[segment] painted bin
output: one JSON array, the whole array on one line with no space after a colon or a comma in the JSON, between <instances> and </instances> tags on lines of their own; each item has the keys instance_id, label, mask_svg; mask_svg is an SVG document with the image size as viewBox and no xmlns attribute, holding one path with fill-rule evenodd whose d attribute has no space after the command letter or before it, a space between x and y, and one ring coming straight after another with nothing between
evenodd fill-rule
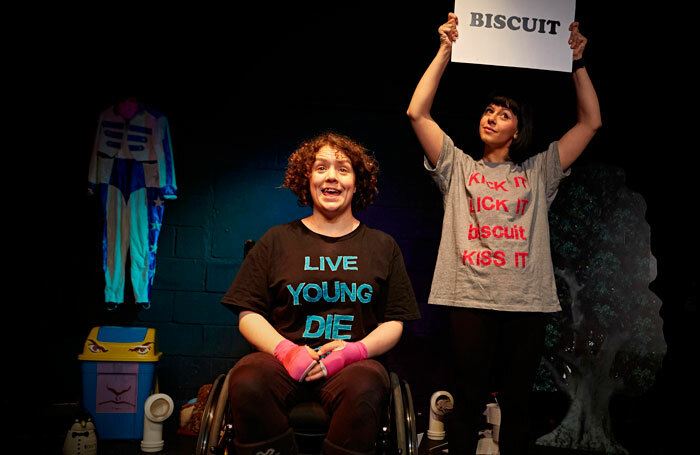
<instances>
[{"instance_id":1,"label":"painted bin","mask_svg":"<svg viewBox=\"0 0 700 455\"><path fill-rule=\"evenodd\" d=\"M156 387L156 370L158 361L162 353L157 352L155 329L142 327L126 327L104 326L92 328L85 342L83 352L78 357L82 364L82 376L83 386L82 393L83 407L92 414L99 439L143 439L144 403Z\"/></svg>"}]
</instances>

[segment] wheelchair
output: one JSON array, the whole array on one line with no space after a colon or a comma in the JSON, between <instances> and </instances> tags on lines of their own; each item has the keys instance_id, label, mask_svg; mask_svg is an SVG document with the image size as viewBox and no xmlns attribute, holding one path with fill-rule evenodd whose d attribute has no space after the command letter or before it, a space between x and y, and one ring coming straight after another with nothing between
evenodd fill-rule
<instances>
[{"instance_id":1,"label":"wheelchair","mask_svg":"<svg viewBox=\"0 0 700 455\"><path fill-rule=\"evenodd\" d=\"M385 414L384 423L378 432L377 454L398 455L416 455L418 449L415 416L410 388L407 382L399 379L396 373L389 372L390 386L389 401ZM203 413L196 449L196 455L228 455L233 445L234 434L229 411L228 385L230 374L230 369L227 375L220 374L213 383ZM300 454L320 453L320 448L330 422L330 418L322 406L315 402L301 402L291 409L289 417L290 425L294 432ZM255 243L254 239L249 239L244 242L243 253L244 259Z\"/></svg>"},{"instance_id":2,"label":"wheelchair","mask_svg":"<svg viewBox=\"0 0 700 455\"><path fill-rule=\"evenodd\" d=\"M384 423L378 431L377 453L391 455L416 455L418 449L415 416L412 397L409 385L405 380L400 380L395 372L390 372L390 385L389 402L385 411ZM229 409L228 383L231 371L226 375L220 374L213 383L204 410L196 450L196 455L227 455L232 453L234 436ZM294 432L300 454L320 453L320 448L329 424L330 418L323 407L317 402L301 402L291 409L289 419Z\"/></svg>"}]
</instances>

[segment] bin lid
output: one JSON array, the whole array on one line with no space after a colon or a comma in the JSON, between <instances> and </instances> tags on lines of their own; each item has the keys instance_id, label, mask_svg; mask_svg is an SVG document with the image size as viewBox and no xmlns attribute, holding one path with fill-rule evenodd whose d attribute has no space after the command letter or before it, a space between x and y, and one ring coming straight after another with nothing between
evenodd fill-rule
<instances>
[{"instance_id":1,"label":"bin lid","mask_svg":"<svg viewBox=\"0 0 700 455\"><path fill-rule=\"evenodd\" d=\"M157 351L155 328L135 327L100 326L92 328L85 342L83 352L78 356L78 360L93 361L99 361L156 362L163 353Z\"/></svg>"}]
</instances>

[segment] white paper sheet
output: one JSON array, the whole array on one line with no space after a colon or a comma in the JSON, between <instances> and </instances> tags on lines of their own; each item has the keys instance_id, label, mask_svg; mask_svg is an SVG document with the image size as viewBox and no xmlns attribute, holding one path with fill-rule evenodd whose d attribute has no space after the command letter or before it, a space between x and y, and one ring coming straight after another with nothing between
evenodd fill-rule
<instances>
[{"instance_id":1,"label":"white paper sheet","mask_svg":"<svg viewBox=\"0 0 700 455\"><path fill-rule=\"evenodd\" d=\"M455 0L454 11L459 20L458 28L459 34L457 41L453 44L452 61L490 65L528 68L570 72L572 68L572 51L568 43L570 33L568 29L575 16L575 0Z\"/></svg>"}]
</instances>

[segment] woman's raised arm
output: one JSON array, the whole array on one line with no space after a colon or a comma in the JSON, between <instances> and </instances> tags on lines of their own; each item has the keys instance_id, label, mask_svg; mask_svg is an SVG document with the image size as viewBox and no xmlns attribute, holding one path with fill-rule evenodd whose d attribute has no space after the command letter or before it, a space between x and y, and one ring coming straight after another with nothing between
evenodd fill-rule
<instances>
[{"instance_id":1,"label":"woman's raised arm","mask_svg":"<svg viewBox=\"0 0 700 455\"><path fill-rule=\"evenodd\" d=\"M443 131L431 116L430 112L440 80L450 59L452 48L452 43L457 39L458 33L457 29L458 19L454 13L449 13L447 22L439 27L438 31L440 38L440 46L437 54L420 80L414 92L407 111L413 129L430 162L435 165L439 159L442 147Z\"/></svg>"},{"instance_id":2,"label":"woman's raised arm","mask_svg":"<svg viewBox=\"0 0 700 455\"><path fill-rule=\"evenodd\" d=\"M559 141L559 152L562 169L566 171L581 154L602 124L601 114L597 95L591 80L584 66L579 66L572 73L577 99L577 122ZM569 43L573 51L574 67L582 58L587 39L579 31L579 22L573 22L569 28L571 34Z\"/></svg>"}]
</instances>

